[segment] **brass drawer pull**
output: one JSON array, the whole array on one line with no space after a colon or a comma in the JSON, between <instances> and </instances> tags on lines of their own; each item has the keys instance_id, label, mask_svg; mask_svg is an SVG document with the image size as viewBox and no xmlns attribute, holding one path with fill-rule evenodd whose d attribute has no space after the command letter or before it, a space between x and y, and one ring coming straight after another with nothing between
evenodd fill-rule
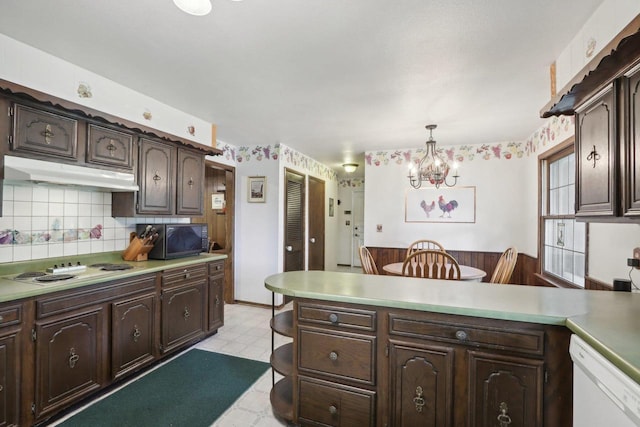
<instances>
[{"instance_id":1,"label":"brass drawer pull","mask_svg":"<svg viewBox=\"0 0 640 427\"><path fill-rule=\"evenodd\" d=\"M183 316L185 320L186 321L190 316L191 315L188 309L188 307L185 307L184 311Z\"/></svg>"},{"instance_id":2,"label":"brass drawer pull","mask_svg":"<svg viewBox=\"0 0 640 427\"><path fill-rule=\"evenodd\" d=\"M50 124L47 124L44 131L42 132L41 133L41 134L44 138L47 145L48 145L51 143L51 139L56 135L52 132Z\"/></svg>"},{"instance_id":3,"label":"brass drawer pull","mask_svg":"<svg viewBox=\"0 0 640 427\"><path fill-rule=\"evenodd\" d=\"M502 412L498 415L497 419L500 424L500 427L508 427L511 423L512 422L510 416L506 413L508 412L508 408L506 402L501 402L500 407L500 411Z\"/></svg>"},{"instance_id":4,"label":"brass drawer pull","mask_svg":"<svg viewBox=\"0 0 640 427\"><path fill-rule=\"evenodd\" d=\"M337 407L335 405L331 405L329 408L329 413L332 415L336 415L338 411Z\"/></svg>"},{"instance_id":5,"label":"brass drawer pull","mask_svg":"<svg viewBox=\"0 0 640 427\"><path fill-rule=\"evenodd\" d=\"M423 407L424 407L426 403L424 398L423 395L423 390L421 386L416 387L416 395L413 399L415 406L416 411L420 413L423 411Z\"/></svg>"},{"instance_id":6,"label":"brass drawer pull","mask_svg":"<svg viewBox=\"0 0 640 427\"><path fill-rule=\"evenodd\" d=\"M138 342L138 340L142 334L140 330L138 329L137 325L134 325L134 330L132 334L132 338L134 342Z\"/></svg>"},{"instance_id":7,"label":"brass drawer pull","mask_svg":"<svg viewBox=\"0 0 640 427\"><path fill-rule=\"evenodd\" d=\"M77 363L79 359L79 355L76 354L74 348L70 348L69 354L70 354L68 361L69 366L71 369L75 368L76 364Z\"/></svg>"},{"instance_id":8,"label":"brass drawer pull","mask_svg":"<svg viewBox=\"0 0 640 427\"><path fill-rule=\"evenodd\" d=\"M217 294L215 297L215 305L218 305L216 306L220 305L220 300Z\"/></svg>"},{"instance_id":9,"label":"brass drawer pull","mask_svg":"<svg viewBox=\"0 0 640 427\"><path fill-rule=\"evenodd\" d=\"M159 175L157 169L155 172L154 170L153 182L154 180L157 185L158 181L162 180L161 176Z\"/></svg>"},{"instance_id":10,"label":"brass drawer pull","mask_svg":"<svg viewBox=\"0 0 640 427\"><path fill-rule=\"evenodd\" d=\"M466 341L468 338L468 334L463 330L457 330L455 334L456 338L461 341Z\"/></svg>"},{"instance_id":11,"label":"brass drawer pull","mask_svg":"<svg viewBox=\"0 0 640 427\"><path fill-rule=\"evenodd\" d=\"M194 181L192 177L191 177L188 182L189 187L192 187L194 185Z\"/></svg>"},{"instance_id":12,"label":"brass drawer pull","mask_svg":"<svg viewBox=\"0 0 640 427\"><path fill-rule=\"evenodd\" d=\"M114 157L115 153L116 149L117 151L117 146L113 143L113 139L111 139L110 138L109 143L106 148L109 152L110 157Z\"/></svg>"},{"instance_id":13,"label":"brass drawer pull","mask_svg":"<svg viewBox=\"0 0 640 427\"><path fill-rule=\"evenodd\" d=\"M333 313L332 312L329 316L329 321L334 324L337 324L339 319L337 314Z\"/></svg>"},{"instance_id":14,"label":"brass drawer pull","mask_svg":"<svg viewBox=\"0 0 640 427\"><path fill-rule=\"evenodd\" d=\"M329 359L333 361L336 361L338 358L338 354L336 352L332 351L329 354Z\"/></svg>"}]
</instances>

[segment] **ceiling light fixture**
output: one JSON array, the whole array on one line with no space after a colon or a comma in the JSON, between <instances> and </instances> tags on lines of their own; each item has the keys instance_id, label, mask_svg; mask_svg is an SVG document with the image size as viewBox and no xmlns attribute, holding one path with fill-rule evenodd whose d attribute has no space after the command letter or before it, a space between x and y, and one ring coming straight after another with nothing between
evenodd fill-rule
<instances>
[{"instance_id":1,"label":"ceiling light fixture","mask_svg":"<svg viewBox=\"0 0 640 427\"><path fill-rule=\"evenodd\" d=\"M436 142L432 136L432 132L438 125L433 124L425 126L429 132L429 138L426 142L426 153L419 163L416 171L415 166L411 163L408 178L412 187L417 189L421 187L423 182L426 181L438 188L444 183L447 187L455 186L459 177L456 163L453 164L453 184L448 184L447 177L451 167L448 164L436 151Z\"/></svg>"},{"instance_id":2,"label":"ceiling light fixture","mask_svg":"<svg viewBox=\"0 0 640 427\"><path fill-rule=\"evenodd\" d=\"M355 172L358 166L358 164L356 163L346 163L342 165L346 173L351 173Z\"/></svg>"},{"instance_id":3,"label":"ceiling light fixture","mask_svg":"<svg viewBox=\"0 0 640 427\"><path fill-rule=\"evenodd\" d=\"M185 12L192 15L199 16L203 16L208 14L212 9L212 5L210 0L173 0L174 4L180 9Z\"/></svg>"}]
</instances>

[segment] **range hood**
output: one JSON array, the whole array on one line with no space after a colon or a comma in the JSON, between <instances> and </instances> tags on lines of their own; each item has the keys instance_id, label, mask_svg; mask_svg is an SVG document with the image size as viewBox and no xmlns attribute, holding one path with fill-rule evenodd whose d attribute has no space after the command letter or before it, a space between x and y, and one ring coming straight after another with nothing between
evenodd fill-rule
<instances>
[{"instance_id":1,"label":"range hood","mask_svg":"<svg viewBox=\"0 0 640 427\"><path fill-rule=\"evenodd\" d=\"M97 189L108 190L112 192L125 192L138 191L139 187L135 183L135 176L130 173L91 168L19 157L4 155L4 181L10 183L31 182L78 186Z\"/></svg>"}]
</instances>

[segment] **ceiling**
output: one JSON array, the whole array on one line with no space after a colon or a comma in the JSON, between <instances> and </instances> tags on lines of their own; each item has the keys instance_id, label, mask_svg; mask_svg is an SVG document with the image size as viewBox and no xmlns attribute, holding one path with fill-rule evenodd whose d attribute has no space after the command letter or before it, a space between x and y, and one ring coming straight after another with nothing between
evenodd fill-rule
<instances>
[{"instance_id":1,"label":"ceiling","mask_svg":"<svg viewBox=\"0 0 640 427\"><path fill-rule=\"evenodd\" d=\"M249 0L213 0L213 12L201 18L182 13L170 0L49 1L37 0L10 0L2 2L0 32L217 125L217 139L239 147L283 143L337 170L346 160L362 163L364 151L422 147L427 137L426 124L437 123L434 137L440 144L451 145L522 141L543 123L538 112L549 100L549 67L603 0Z\"/></svg>"}]
</instances>

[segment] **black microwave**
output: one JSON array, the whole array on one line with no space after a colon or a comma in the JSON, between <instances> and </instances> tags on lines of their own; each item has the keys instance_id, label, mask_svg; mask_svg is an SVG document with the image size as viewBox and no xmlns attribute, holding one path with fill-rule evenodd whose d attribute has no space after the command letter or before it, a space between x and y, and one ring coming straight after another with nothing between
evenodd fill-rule
<instances>
[{"instance_id":1,"label":"black microwave","mask_svg":"<svg viewBox=\"0 0 640 427\"><path fill-rule=\"evenodd\" d=\"M170 259L196 255L202 252L207 252L209 243L207 224L152 224L158 234L158 238L155 240L153 249L148 254L148 258L153 259ZM147 224L137 224L136 231L138 235L145 231Z\"/></svg>"}]
</instances>

